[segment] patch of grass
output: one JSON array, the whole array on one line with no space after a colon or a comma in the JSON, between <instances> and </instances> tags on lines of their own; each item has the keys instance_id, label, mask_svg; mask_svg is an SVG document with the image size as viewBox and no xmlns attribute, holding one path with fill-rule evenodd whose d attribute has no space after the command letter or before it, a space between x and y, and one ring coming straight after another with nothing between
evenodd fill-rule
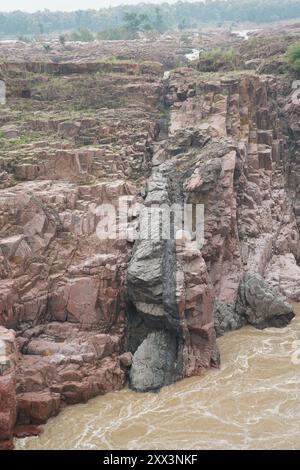
<instances>
[{"instance_id":1,"label":"patch of grass","mask_svg":"<svg viewBox=\"0 0 300 470\"><path fill-rule=\"evenodd\" d=\"M232 48L223 48L219 47L210 50L201 52L199 58L198 69L202 71L212 72L220 70L235 70L238 66L238 59L236 51Z\"/></svg>"},{"instance_id":2,"label":"patch of grass","mask_svg":"<svg viewBox=\"0 0 300 470\"><path fill-rule=\"evenodd\" d=\"M49 89L56 89L64 91L71 88L71 84L70 81L62 79L58 77L50 77L49 80L41 82L34 84L34 90L37 91L43 91Z\"/></svg>"},{"instance_id":3,"label":"patch of grass","mask_svg":"<svg viewBox=\"0 0 300 470\"><path fill-rule=\"evenodd\" d=\"M12 149L16 147L20 147L24 145L27 145L40 140L44 140L48 137L47 136L43 134L35 132L30 132L26 131L26 133L22 134L17 138L9 139L4 137L0 130L0 146L1 150L6 149Z\"/></svg>"},{"instance_id":4,"label":"patch of grass","mask_svg":"<svg viewBox=\"0 0 300 470\"><path fill-rule=\"evenodd\" d=\"M116 56L110 56L112 57L108 57L101 59L100 59L96 62L102 63L121 64L131 64L144 62L142 60L138 59L124 58L120 58Z\"/></svg>"},{"instance_id":5,"label":"patch of grass","mask_svg":"<svg viewBox=\"0 0 300 470\"><path fill-rule=\"evenodd\" d=\"M300 40L295 43L291 45L288 49L286 53L286 57L288 62L292 67L295 71L300 72Z\"/></svg>"}]
</instances>

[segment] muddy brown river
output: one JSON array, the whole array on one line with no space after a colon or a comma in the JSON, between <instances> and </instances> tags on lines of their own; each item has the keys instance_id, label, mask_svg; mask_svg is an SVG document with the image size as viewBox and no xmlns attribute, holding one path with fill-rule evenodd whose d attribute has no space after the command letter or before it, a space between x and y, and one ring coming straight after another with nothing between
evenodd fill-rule
<instances>
[{"instance_id":1,"label":"muddy brown river","mask_svg":"<svg viewBox=\"0 0 300 470\"><path fill-rule=\"evenodd\" d=\"M300 304L296 304L297 316L288 327L283 329L272 328L261 331L249 327L227 334L218 340L221 353L222 363L220 370L211 370L201 377L187 379L165 388L158 394L138 394L126 389L122 391L95 398L87 403L68 407L63 410L60 415L48 421L41 436L16 440L16 449L187 449L300 449Z\"/></svg>"}]
</instances>

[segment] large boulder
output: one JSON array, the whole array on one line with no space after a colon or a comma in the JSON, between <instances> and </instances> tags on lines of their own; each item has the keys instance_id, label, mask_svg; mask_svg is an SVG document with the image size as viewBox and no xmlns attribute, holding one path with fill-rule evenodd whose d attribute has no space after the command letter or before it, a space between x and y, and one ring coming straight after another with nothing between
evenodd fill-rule
<instances>
[{"instance_id":1,"label":"large boulder","mask_svg":"<svg viewBox=\"0 0 300 470\"><path fill-rule=\"evenodd\" d=\"M262 329L266 327L285 327L294 317L293 307L284 301L282 297L257 273L246 273L243 278L240 284L237 299L235 310L241 317L246 319L247 322L259 329Z\"/></svg>"},{"instance_id":2,"label":"large boulder","mask_svg":"<svg viewBox=\"0 0 300 470\"><path fill-rule=\"evenodd\" d=\"M60 407L60 395L57 393L53 393L46 391L40 392L31 392L20 394L18 396L18 421L22 423L44 424L50 417L58 414Z\"/></svg>"},{"instance_id":3,"label":"large boulder","mask_svg":"<svg viewBox=\"0 0 300 470\"><path fill-rule=\"evenodd\" d=\"M184 231L181 219L185 201L191 204L197 204L199 194L197 185L188 184L193 173L200 161L199 147L207 143L197 131L194 134L179 132L167 141L160 143L155 155L163 153L168 157L165 162L153 167L152 175L147 181L145 202L139 213L139 237L136 241L128 268L126 281L128 305L127 312L127 348L133 355L133 364L131 374L131 387L137 390L144 391L159 388L181 378L203 373L205 369L218 364L215 342L215 333L213 323L213 294L206 264L201 252L201 216L197 220L193 231L191 220L186 220ZM211 170L195 179L205 186L203 192L208 191L207 185L213 185L214 175L221 169L212 165ZM172 221L170 215L171 211L175 214Z\"/></svg>"},{"instance_id":4,"label":"large boulder","mask_svg":"<svg viewBox=\"0 0 300 470\"><path fill-rule=\"evenodd\" d=\"M280 293L289 299L300 303L300 267L297 263L295 257L292 253L288 253L290 254L273 256L271 261L267 268L266 275L266 279L272 287L276 288Z\"/></svg>"},{"instance_id":5,"label":"large boulder","mask_svg":"<svg viewBox=\"0 0 300 470\"><path fill-rule=\"evenodd\" d=\"M134 390L144 392L156 390L160 389L162 386L167 385L173 382L176 375L177 353L177 336L166 331L156 331L149 334L139 347L133 357L133 361L130 373L130 378L131 386Z\"/></svg>"}]
</instances>

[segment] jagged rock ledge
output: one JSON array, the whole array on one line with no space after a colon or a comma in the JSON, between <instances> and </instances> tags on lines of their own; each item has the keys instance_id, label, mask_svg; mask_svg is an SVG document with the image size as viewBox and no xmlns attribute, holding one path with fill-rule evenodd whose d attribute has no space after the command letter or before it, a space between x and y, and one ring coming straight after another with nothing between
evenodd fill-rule
<instances>
[{"instance_id":1,"label":"jagged rock ledge","mask_svg":"<svg viewBox=\"0 0 300 470\"><path fill-rule=\"evenodd\" d=\"M219 362L214 323L214 305L218 333L239 327L246 321L258 327L271 325L282 326L292 319L292 310L263 280L280 293L294 300L300 300L299 235L299 108L290 97L281 94L282 85L273 77L248 71L230 73L204 74L192 68L177 68L162 83L160 67L118 64L97 73L97 65L92 65L93 75L84 64L66 67L33 65L30 71L16 63L15 69L3 68L8 80L8 104L0 118L5 144L0 150L0 319L4 344L0 383L1 402L0 415L0 439L10 445L14 423L41 423L57 413L65 404L85 401L95 395L123 388L129 376L131 388L142 391L155 390L180 378L202 373ZM132 248L132 240L99 240L95 233L99 218L96 208L101 202L114 204L123 197L149 205L156 202L205 204L205 228L203 246L183 234L178 240L159 241L137 240Z\"/></svg>"}]
</instances>

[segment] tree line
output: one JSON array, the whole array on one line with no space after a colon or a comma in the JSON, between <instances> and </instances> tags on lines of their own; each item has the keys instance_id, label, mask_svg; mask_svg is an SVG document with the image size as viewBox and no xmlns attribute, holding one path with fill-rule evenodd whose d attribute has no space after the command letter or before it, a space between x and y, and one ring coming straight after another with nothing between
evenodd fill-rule
<instances>
[{"instance_id":1,"label":"tree line","mask_svg":"<svg viewBox=\"0 0 300 470\"><path fill-rule=\"evenodd\" d=\"M180 1L174 4L163 3L158 6L153 4L123 5L115 7L97 10L80 10L72 12L51 12L47 10L31 13L17 11L6 13L0 13L0 36L6 36L17 37L21 35L54 35L83 30L88 30L103 37L111 35L119 36L125 35L132 37L136 35L138 31L153 30L160 32L193 28L197 28L204 24L216 24L242 22L248 21L257 23L296 19L300 17L300 0L207 0L203 2L188 3Z\"/></svg>"}]
</instances>

